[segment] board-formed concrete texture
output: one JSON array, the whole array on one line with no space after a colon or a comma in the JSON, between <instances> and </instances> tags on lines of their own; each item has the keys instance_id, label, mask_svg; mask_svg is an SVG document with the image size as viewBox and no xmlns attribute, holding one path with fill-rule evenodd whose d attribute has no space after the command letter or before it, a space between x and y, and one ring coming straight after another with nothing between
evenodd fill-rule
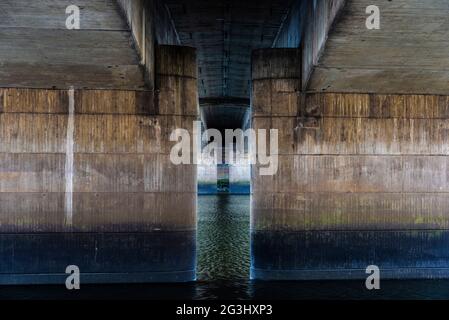
<instances>
[{"instance_id":1,"label":"board-formed concrete texture","mask_svg":"<svg viewBox=\"0 0 449 320\"><path fill-rule=\"evenodd\" d=\"M78 1L81 11L81 30L65 30L65 8L72 2L60 0L28 2L30 1L0 1L0 284L65 283L67 265L79 266L82 283L121 282L182 282L195 280L196 248L196 165L174 166L168 157L173 144L169 138L173 128L192 129L192 122L198 118L197 68L195 48L152 44L137 52L125 17L116 1ZM141 54L159 61L141 65ZM155 77L148 77L149 69ZM173 29L170 23L165 30Z\"/></svg>"},{"instance_id":2,"label":"board-formed concrete texture","mask_svg":"<svg viewBox=\"0 0 449 320\"><path fill-rule=\"evenodd\" d=\"M67 265L76 265L80 268L84 282L189 281L195 279L196 187L196 165L174 166L169 159L171 145L169 138L172 129L179 127L192 128L191 124L197 117L197 101L195 53L193 48L166 46L157 48L160 63L158 67L160 93L156 104L149 98L153 95L140 91L100 90L77 90L73 92L74 113L70 112L70 90L0 89L0 127L1 170L0 175L0 239L2 250L0 268L0 283L59 282L64 276ZM172 66L180 63L186 67L175 71ZM70 120L74 126L72 136L68 136ZM163 84L176 82L175 91ZM69 169L66 164L71 156L73 168ZM175 100L181 94L192 99ZM74 145L71 154L67 147L70 142Z\"/></svg>"},{"instance_id":3,"label":"board-formed concrete texture","mask_svg":"<svg viewBox=\"0 0 449 320\"><path fill-rule=\"evenodd\" d=\"M137 53L133 48L131 33L126 22L122 17L118 4L114 1L97 0L91 1L82 0L76 2L80 9L80 30L67 30L66 25L66 7L73 5L73 1L65 0L43 0L39 1L13 0L2 0L0 6L0 87L53 88L62 89L72 86L79 88L116 89L144 89L144 80Z\"/></svg>"},{"instance_id":4,"label":"board-formed concrete texture","mask_svg":"<svg viewBox=\"0 0 449 320\"><path fill-rule=\"evenodd\" d=\"M309 86L309 90L327 92L350 92L357 93L361 92L403 94L449 94L449 48L448 44L449 2L444 0L430 0L426 1L414 0L383 0L374 2L369 0L346 0L347 3L326 44L326 48L315 70ZM368 16L365 12L367 6L377 4L380 10L380 30L367 30L365 23Z\"/></svg>"},{"instance_id":5,"label":"board-formed concrete texture","mask_svg":"<svg viewBox=\"0 0 449 320\"><path fill-rule=\"evenodd\" d=\"M168 139L174 128L192 129L201 105L203 128L230 129L279 129L278 172L272 176L260 176L258 164L251 167L251 278L265 280L366 278L366 266L378 265L383 278L426 278L449 277L449 177L446 173L449 165L449 58L448 39L449 0L380 0L375 3L368 0L191 0L79 0L81 30L66 30L66 7L73 3L67 0L0 0L0 283L63 283L67 265L78 265L83 282L151 282L190 281L195 279L197 165L174 166L168 157L174 143ZM380 8L380 30L366 29L367 6L374 4ZM231 186L236 177L225 166L215 175Z\"/></svg>"},{"instance_id":6,"label":"board-formed concrete texture","mask_svg":"<svg viewBox=\"0 0 449 320\"><path fill-rule=\"evenodd\" d=\"M366 278L366 268L371 265L379 266L382 278L449 278L449 216L447 198L449 183L447 178L449 113L447 40L449 7L448 1L377 1L381 14L381 30L366 30L366 8L372 1L348 0L330 32L327 44L317 52L310 82L305 82L304 58L310 55L309 44L303 43L300 49L276 49L256 51L253 56L253 124L255 128L275 128L279 130L279 170L277 175L266 177L257 176L257 166L253 171L252 223L252 279L290 280Z\"/></svg>"}]
</instances>

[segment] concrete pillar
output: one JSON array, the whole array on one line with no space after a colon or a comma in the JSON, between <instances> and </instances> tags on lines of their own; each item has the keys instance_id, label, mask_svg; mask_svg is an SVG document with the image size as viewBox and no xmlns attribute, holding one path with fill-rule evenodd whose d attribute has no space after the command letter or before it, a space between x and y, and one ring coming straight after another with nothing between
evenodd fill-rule
<instances>
[{"instance_id":1,"label":"concrete pillar","mask_svg":"<svg viewBox=\"0 0 449 320\"><path fill-rule=\"evenodd\" d=\"M297 201L290 203L288 197L292 180L291 172L286 172L284 166L279 169L284 170L272 176L260 176L259 165L252 165L251 186L252 191L251 204L251 279L269 279L274 273L283 268L290 254L287 250L292 248L284 246L282 240L286 234L282 223L289 214L291 209L297 205ZM253 51L252 62L252 125L254 130L265 129L279 129L285 124L296 120L298 115L300 102L301 76L300 49L261 49ZM287 150L282 150L286 154L279 154L279 158L286 163L290 161ZM288 142L289 137L280 136L280 144Z\"/></svg>"},{"instance_id":2,"label":"concrete pillar","mask_svg":"<svg viewBox=\"0 0 449 320\"><path fill-rule=\"evenodd\" d=\"M449 276L447 249L449 242L449 207L446 194L449 190L449 180L446 175L448 161L446 136L448 96L323 93L302 94L299 90L298 51L285 49L257 50L253 56L253 128L279 129L279 170L275 176L259 176L257 166L253 166L251 227L252 235L252 277L258 279L365 279L367 266L379 266L381 278L433 278Z\"/></svg>"},{"instance_id":3,"label":"concrete pillar","mask_svg":"<svg viewBox=\"0 0 449 320\"><path fill-rule=\"evenodd\" d=\"M192 123L197 117L196 58L194 49L181 47L161 47L157 49L158 61L158 96L155 102L151 91L83 90L0 89L0 283L64 283L66 266L74 264L80 268L82 282L130 282L189 281L195 279L196 179L196 165L174 166L168 157L173 143L168 140L173 128L192 129Z\"/></svg>"}]
</instances>

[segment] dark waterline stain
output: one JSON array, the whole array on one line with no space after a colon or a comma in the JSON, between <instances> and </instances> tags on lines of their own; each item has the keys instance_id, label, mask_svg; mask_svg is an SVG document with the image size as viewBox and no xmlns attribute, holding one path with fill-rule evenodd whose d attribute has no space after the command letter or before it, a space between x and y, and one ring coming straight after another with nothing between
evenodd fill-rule
<instances>
[{"instance_id":1,"label":"dark waterline stain","mask_svg":"<svg viewBox=\"0 0 449 320\"><path fill-rule=\"evenodd\" d=\"M64 285L54 286L16 286L0 287L0 299L148 299L177 300L233 299L292 300L328 300L343 299L347 300L376 299L384 300L389 299L449 299L449 280L417 280L381 281L381 290L369 291L365 288L364 281L285 281L281 282L267 281L249 281L250 247L249 222L250 196L216 195L209 196L200 196L198 200L198 235L197 239L198 263L198 281L184 284L155 284L81 285L80 291L67 291Z\"/></svg>"}]
</instances>

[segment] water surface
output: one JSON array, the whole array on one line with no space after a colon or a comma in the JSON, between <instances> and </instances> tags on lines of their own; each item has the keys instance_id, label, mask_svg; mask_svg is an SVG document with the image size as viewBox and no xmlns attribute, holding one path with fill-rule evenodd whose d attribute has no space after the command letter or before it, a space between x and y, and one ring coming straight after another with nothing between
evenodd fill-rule
<instances>
[{"instance_id":1,"label":"water surface","mask_svg":"<svg viewBox=\"0 0 449 320\"><path fill-rule=\"evenodd\" d=\"M250 260L249 207L250 196L218 195L211 195L198 197L198 222L197 245L197 272L199 281L236 281L249 278Z\"/></svg>"}]
</instances>

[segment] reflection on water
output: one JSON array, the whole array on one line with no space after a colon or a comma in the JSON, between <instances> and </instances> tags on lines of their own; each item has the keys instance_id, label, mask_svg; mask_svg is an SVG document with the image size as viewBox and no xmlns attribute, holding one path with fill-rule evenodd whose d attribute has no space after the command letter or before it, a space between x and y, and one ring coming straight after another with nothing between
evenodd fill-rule
<instances>
[{"instance_id":1,"label":"reflection on water","mask_svg":"<svg viewBox=\"0 0 449 320\"><path fill-rule=\"evenodd\" d=\"M200 196L198 200L198 281L195 285L194 299L344 299L449 299L449 280L425 280L381 281L381 291L370 291L366 290L364 281L305 281L275 282L249 281L250 253L249 232L250 196L213 195L209 196Z\"/></svg>"},{"instance_id":2,"label":"reflection on water","mask_svg":"<svg viewBox=\"0 0 449 320\"><path fill-rule=\"evenodd\" d=\"M67 291L64 285L54 286L22 286L0 287L0 300L11 299L50 299L54 300L61 299L103 299L132 300L136 299L157 300L223 299L230 300L234 299L291 300L344 299L357 300L364 299L368 300L375 299L405 299L409 300L418 299L449 299L449 280L419 280L397 281L381 281L381 290L375 291L365 290L363 281L329 281L321 282L317 281L303 282L253 282L242 280L222 281L202 282L183 284L157 284L81 285L81 290L75 291Z\"/></svg>"},{"instance_id":3,"label":"reflection on water","mask_svg":"<svg viewBox=\"0 0 449 320\"><path fill-rule=\"evenodd\" d=\"M199 281L218 281L227 280L236 281L248 278L250 265L249 206L250 196L214 195L209 196L200 196L198 200L198 223L197 246L197 275Z\"/></svg>"},{"instance_id":4,"label":"reflection on water","mask_svg":"<svg viewBox=\"0 0 449 320\"><path fill-rule=\"evenodd\" d=\"M449 280L418 280L396 281L381 281L381 290L371 291L366 290L363 281L254 282L248 280L250 259L249 252L249 219L250 201L249 196L212 195L208 196L200 196L198 200L198 282L183 284L83 285L79 291L67 291L64 285L56 286L38 286L0 287L0 299L174 299L179 300L202 299L365 299L449 299Z\"/></svg>"}]
</instances>

